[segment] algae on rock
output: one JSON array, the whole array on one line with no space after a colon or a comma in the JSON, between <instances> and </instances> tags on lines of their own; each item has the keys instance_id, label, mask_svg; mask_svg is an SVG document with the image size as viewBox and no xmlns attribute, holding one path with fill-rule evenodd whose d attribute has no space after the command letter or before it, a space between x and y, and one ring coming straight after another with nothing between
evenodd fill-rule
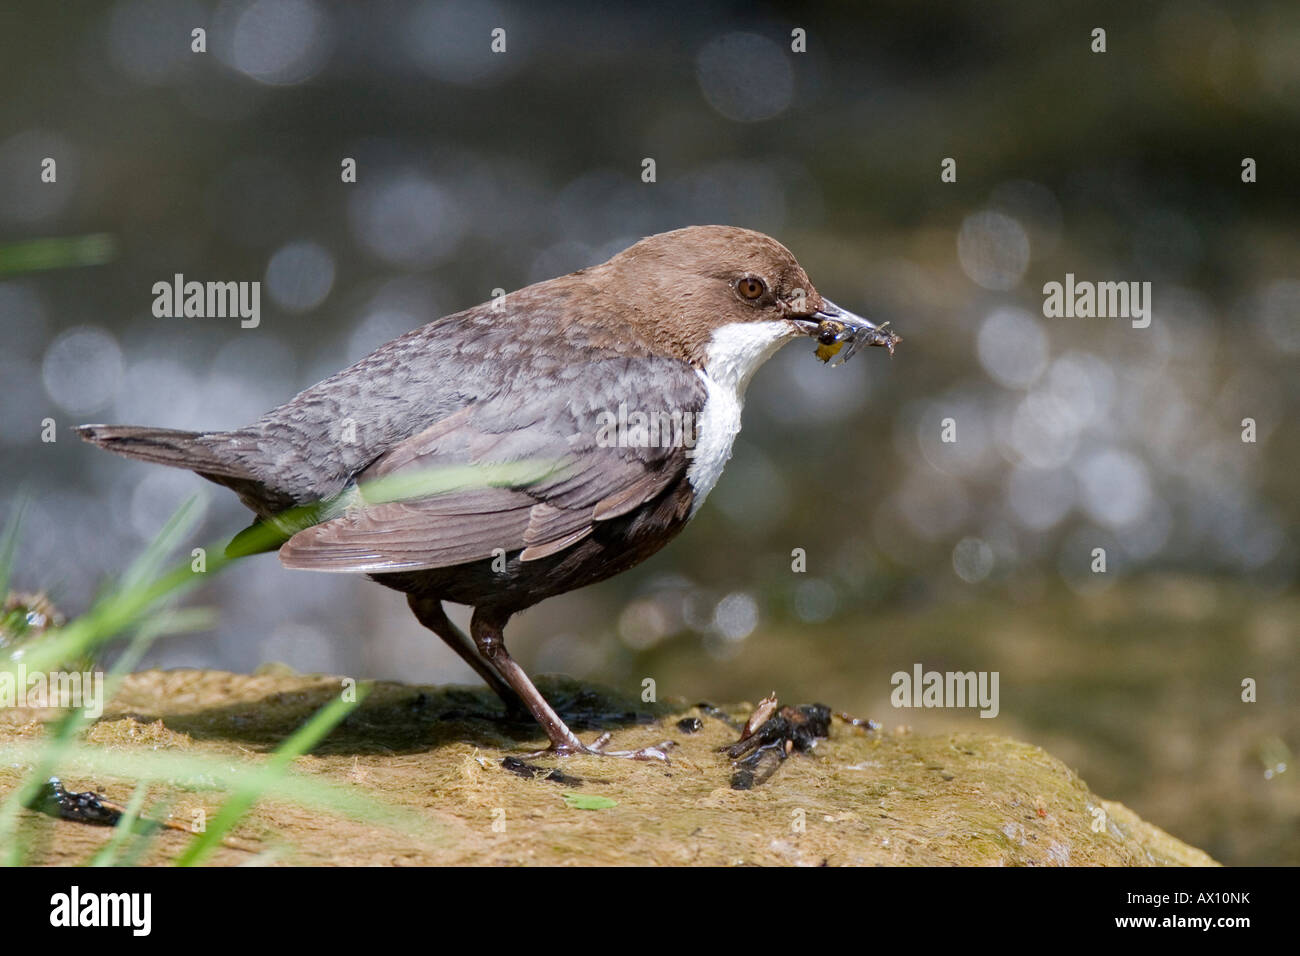
<instances>
[{"instance_id":1,"label":"algae on rock","mask_svg":"<svg viewBox=\"0 0 1300 956\"><path fill-rule=\"evenodd\" d=\"M271 795L257 804L235 832L241 847L275 848L275 862L312 865L441 864L1215 865L1211 858L1137 817L1123 805L1101 799L1071 770L1036 746L996 736L961 733L923 737L899 729L868 732L839 721L811 755L794 755L763 785L747 792L729 788L730 763L717 749L736 740L733 728L682 701L649 705L557 678L539 685L585 740L607 728L621 748L675 740L671 765L582 756L565 759L555 780L503 768L502 759L543 744L533 724L507 724L488 690L379 683L358 710L294 769L354 790L377 805L395 806L424 825L419 833L331 815ZM182 669L131 674L85 740L120 753L139 747L255 763L340 690L340 678L267 672L250 676ZM109 838L109 830L33 816L24 825L46 829L37 863L80 863ZM174 813L215 812L225 794L193 782L151 786L150 803L170 802ZM68 786L126 800L136 783L100 773L84 780L74 766L58 768ZM0 746L42 733L31 712L10 711L0 717ZM163 830L143 862L164 863L178 855L188 836ZM0 792L16 787L24 768L7 763L0 771ZM224 847L213 863L245 863L248 850ZM682 732L677 721L695 716L702 726L697 733ZM723 709L743 719L750 706Z\"/></svg>"}]
</instances>

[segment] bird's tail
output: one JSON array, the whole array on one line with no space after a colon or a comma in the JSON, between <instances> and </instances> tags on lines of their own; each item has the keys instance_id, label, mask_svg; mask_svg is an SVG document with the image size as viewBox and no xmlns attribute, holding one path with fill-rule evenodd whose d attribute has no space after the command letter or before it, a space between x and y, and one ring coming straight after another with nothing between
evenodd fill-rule
<instances>
[{"instance_id":1,"label":"bird's tail","mask_svg":"<svg viewBox=\"0 0 1300 956\"><path fill-rule=\"evenodd\" d=\"M222 436L181 430L136 426L104 425L81 425L76 429L81 438L104 449L129 457L154 463L191 470L207 476L243 479L252 478L246 467L222 453Z\"/></svg>"}]
</instances>

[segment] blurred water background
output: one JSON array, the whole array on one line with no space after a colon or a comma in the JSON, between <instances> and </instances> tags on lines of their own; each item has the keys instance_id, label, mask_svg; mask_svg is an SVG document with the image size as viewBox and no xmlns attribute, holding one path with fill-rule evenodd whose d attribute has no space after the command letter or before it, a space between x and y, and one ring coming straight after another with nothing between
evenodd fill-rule
<instances>
[{"instance_id":1,"label":"blurred water background","mask_svg":"<svg viewBox=\"0 0 1300 956\"><path fill-rule=\"evenodd\" d=\"M316 0L139 0L61 5L12 0L0 12L0 510L32 497L16 578L72 614L195 493L207 502L196 545L239 530L247 518L234 496L189 474L126 461L77 442L70 426L90 420L213 430L241 425L399 333L507 290L601 261L644 235L699 222L761 229L790 246L825 295L902 333L896 357L874 349L835 371L814 360L811 344L792 344L755 377L735 457L707 507L679 541L631 575L548 602L515 620L511 644L525 666L633 688L653 676L661 696L754 700L771 690L923 730L967 729L1020 735L1064 758L1095 788L1226 862L1300 863L1297 688L1297 409L1300 396L1300 7L1293 3L829 4L812 13L729 3L659 3L646 8L408 0L343 5ZM359 578L289 572L265 555L235 568L193 598L221 610L217 632L166 640L148 663L251 670L263 663L410 681L473 681L472 673L414 622L400 596ZM928 669L1000 671L1001 715L891 709L889 675L920 662ZM178 273L195 280L262 280L262 321L154 318L152 285ZM1118 319L1043 318L1043 284L1078 279L1152 282L1154 309L1149 329ZM43 157L57 156L58 182L38 182ZM190 52L193 27L207 28L208 53ZM340 183L342 158L357 159L358 182ZM1258 161L1258 183L1241 182L1242 158ZM944 157L957 159L957 183L939 181ZM1245 677L1259 681L1258 703L1240 701ZM1093 28L1107 29L1107 53L1090 52ZM58 422L58 442L40 442L43 418ZM1090 571L1094 547L1107 549L1107 573ZM807 53L791 52L792 29L806 29ZM488 49L495 27L506 29L506 53ZM957 442L939 440L944 418L957 421ZM643 158L655 159L657 182L641 182ZM1242 442L1242 419L1255 419L1257 442Z\"/></svg>"}]
</instances>

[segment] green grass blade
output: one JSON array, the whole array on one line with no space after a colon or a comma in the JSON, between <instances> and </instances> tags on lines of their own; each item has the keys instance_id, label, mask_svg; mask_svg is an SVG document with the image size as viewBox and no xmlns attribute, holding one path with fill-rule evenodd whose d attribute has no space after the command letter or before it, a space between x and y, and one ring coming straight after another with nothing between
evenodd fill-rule
<instances>
[{"instance_id":1,"label":"green grass blade","mask_svg":"<svg viewBox=\"0 0 1300 956\"><path fill-rule=\"evenodd\" d=\"M175 862L180 866L190 866L199 864L218 848L226 835L243 817L262 793L284 775L292 761L309 750L332 731L344 718L356 708L369 691L368 685L360 685L354 702L341 697L322 708L300 728L279 746L269 760L241 786L221 808L203 833L198 836Z\"/></svg>"},{"instance_id":2,"label":"green grass blade","mask_svg":"<svg viewBox=\"0 0 1300 956\"><path fill-rule=\"evenodd\" d=\"M56 269L100 265L114 258L117 248L117 240L110 234L99 233L75 237L50 237L13 242L0 245L0 276Z\"/></svg>"},{"instance_id":3,"label":"green grass blade","mask_svg":"<svg viewBox=\"0 0 1300 956\"><path fill-rule=\"evenodd\" d=\"M133 643L109 675L114 690L122 674L137 663L151 640L181 619L196 624L196 618L147 618L157 605L195 586L208 575L196 572L187 560L164 572L166 558L195 525L198 498L191 498L173 515L142 556L135 561L115 587L99 596L85 615L0 658L0 674L16 674L21 666L29 673L54 671L70 661L80 661L130 627L140 628ZM562 462L525 461L506 464L435 469L371 483L345 499L296 508L244 531L228 549L208 548L207 573L218 572L239 556L269 549L284 539L286 529L321 519L357 500L394 501L431 496L471 486L526 485L556 473ZM293 759L310 749L357 705L340 700L325 707L278 749L269 761L250 775L236 775L237 792L224 804L206 833L193 842L178 862L188 865L200 862L214 851L224 836L269 788L288 789L309 800L319 797L319 791L305 790L284 775ZM86 764L94 750L73 741L87 717L76 710L59 719L52 735L35 749L10 745L8 753L30 752L31 770L0 807L0 859L11 864L22 862L23 850L17 831L22 812L56 768L74 757ZM10 517L0 543L0 574L7 581L15 550L22 510L21 505ZM110 775L124 766L117 753L113 762L99 765Z\"/></svg>"},{"instance_id":4,"label":"green grass blade","mask_svg":"<svg viewBox=\"0 0 1300 956\"><path fill-rule=\"evenodd\" d=\"M123 590L132 590L158 577L168 556L193 529L201 513L202 497L195 495L189 498L173 513L142 554L129 567L122 577L118 587Z\"/></svg>"},{"instance_id":5,"label":"green grass blade","mask_svg":"<svg viewBox=\"0 0 1300 956\"><path fill-rule=\"evenodd\" d=\"M136 835L135 840L131 842L116 862L118 867L133 867L139 865L159 835L166 829L161 826L151 826ZM150 807L144 816L155 821L167 819L175 802L169 799Z\"/></svg>"},{"instance_id":6,"label":"green grass blade","mask_svg":"<svg viewBox=\"0 0 1300 956\"><path fill-rule=\"evenodd\" d=\"M27 806L45 784L72 743L76 734L91 721L83 709L69 711L61 717L34 766L19 786L0 806L0 844L7 847L2 860L7 865L19 865L24 848L16 833L22 810ZM111 698L122 678L134 667L156 638L164 633L172 633L194 626L203 626L211 624L211 615L195 608L190 611L158 616L141 627L125 651L106 676L103 687L104 702Z\"/></svg>"},{"instance_id":7,"label":"green grass blade","mask_svg":"<svg viewBox=\"0 0 1300 956\"><path fill-rule=\"evenodd\" d=\"M147 793L147 786L143 782L137 786L130 799L109 840L91 859L88 865L92 867L105 867L113 865L129 837L134 833Z\"/></svg>"},{"instance_id":8,"label":"green grass blade","mask_svg":"<svg viewBox=\"0 0 1300 956\"><path fill-rule=\"evenodd\" d=\"M145 749L112 749L73 741L62 752L58 766L66 782L85 778L130 780L133 784L152 783L188 791L234 791L257 784L267 764L244 766L230 758L173 751ZM363 823L395 829L416 838L428 833L429 821L406 808L386 803L373 792L359 792L356 787L309 775L289 771L280 776L262 798L266 802L299 806L352 819ZM37 739L7 742L5 756L10 763L35 764L50 742Z\"/></svg>"},{"instance_id":9,"label":"green grass blade","mask_svg":"<svg viewBox=\"0 0 1300 956\"><path fill-rule=\"evenodd\" d=\"M17 830L21 814L33 801L51 776L70 741L74 729L80 726L80 711L69 711L59 719L52 739L44 743L33 762L34 766L21 783L0 806L0 846L4 847L3 855L0 859L0 865L17 866L22 864L25 853L25 843L18 837ZM19 748L10 745L6 750L10 755Z\"/></svg>"},{"instance_id":10,"label":"green grass blade","mask_svg":"<svg viewBox=\"0 0 1300 956\"><path fill-rule=\"evenodd\" d=\"M27 499L23 497L16 500L0 536L0 602L7 594L14 560L20 535L21 525L27 505Z\"/></svg>"}]
</instances>

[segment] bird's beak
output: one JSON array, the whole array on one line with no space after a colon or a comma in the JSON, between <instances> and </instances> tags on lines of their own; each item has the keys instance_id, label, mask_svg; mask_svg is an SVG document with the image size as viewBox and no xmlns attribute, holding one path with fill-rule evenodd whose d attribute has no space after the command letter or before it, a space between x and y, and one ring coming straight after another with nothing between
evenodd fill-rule
<instances>
[{"instance_id":1,"label":"bird's beak","mask_svg":"<svg viewBox=\"0 0 1300 956\"><path fill-rule=\"evenodd\" d=\"M891 352L901 339L896 333L836 305L828 299L822 297L822 308L808 316L796 320L804 331L818 340L817 355L825 363L837 357L836 365L845 362L863 346L884 346Z\"/></svg>"}]
</instances>

